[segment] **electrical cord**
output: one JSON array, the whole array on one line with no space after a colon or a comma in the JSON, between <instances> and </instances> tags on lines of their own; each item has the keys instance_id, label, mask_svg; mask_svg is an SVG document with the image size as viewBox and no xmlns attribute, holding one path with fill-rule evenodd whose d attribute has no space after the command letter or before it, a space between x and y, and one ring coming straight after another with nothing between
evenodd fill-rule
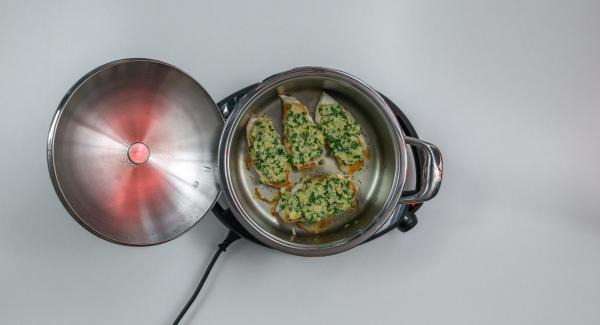
<instances>
[{"instance_id":1,"label":"electrical cord","mask_svg":"<svg viewBox=\"0 0 600 325\"><path fill-rule=\"evenodd\" d=\"M226 251L227 247L232 243L241 237L232 231L229 231L226 237L218 246L218 248L204 272L200 281L194 292L173 323L173 325L177 325L181 321L185 314L192 304L197 297L208 277L208 276L221 253Z\"/></svg>"}]
</instances>

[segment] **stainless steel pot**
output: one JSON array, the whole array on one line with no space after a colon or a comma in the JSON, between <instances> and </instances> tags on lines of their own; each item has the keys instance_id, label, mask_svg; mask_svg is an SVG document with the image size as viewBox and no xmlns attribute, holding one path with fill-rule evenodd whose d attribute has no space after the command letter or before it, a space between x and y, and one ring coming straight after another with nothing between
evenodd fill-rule
<instances>
[{"instance_id":1,"label":"stainless steel pot","mask_svg":"<svg viewBox=\"0 0 600 325\"><path fill-rule=\"evenodd\" d=\"M442 162L439 149L425 142L404 136L391 110L377 92L360 80L343 72L321 68L299 68L270 77L255 87L232 108L221 111L195 79L173 66L156 60L134 58L111 62L94 69L79 80L67 93L58 107L50 128L47 151L50 176L57 194L67 210L86 229L107 240L121 244L139 246L154 245L174 239L195 225L213 206L222 190L236 219L253 236L265 244L289 253L310 256L327 255L344 251L366 240L393 215L396 205L427 200L435 196L439 188L442 174ZM257 183L245 165L248 150L244 135L245 123L252 114L269 114L276 120L281 120L281 108L277 93L293 94L313 109L322 90L327 90L353 114L364 129L372 156L364 170L356 175L360 197L360 207L353 214L341 219L319 234L309 234L271 215L268 207L254 199L252 194ZM422 185L416 195L402 197L407 167L407 145L414 145L424 152ZM336 172L335 162L329 161L329 172Z\"/></svg>"},{"instance_id":2,"label":"stainless steel pot","mask_svg":"<svg viewBox=\"0 0 600 325\"><path fill-rule=\"evenodd\" d=\"M442 159L440 151L433 145L415 138L405 137L391 109L375 90L357 78L343 72L326 68L304 67L278 74L266 79L240 100L226 120L219 146L219 173L222 190L237 220L255 237L268 246L293 254L307 256L320 256L338 253L349 249L368 239L392 216L397 205L428 200L434 197L438 191L442 180ZM281 106L278 95L284 93L297 97L310 108L314 109L320 94L324 90L331 94L352 114L363 128L371 154L364 170L356 175L359 193L359 208L344 218L338 219L322 233L315 234L309 233L272 215L269 207L254 198L255 188L260 185L246 165L248 147L245 138L245 126L252 114L269 115L276 121L281 119ZM422 186L415 195L402 197L407 171L407 148L411 144L424 152L426 158L423 163ZM330 172L335 172L335 162L324 166L330 166Z\"/></svg>"}]
</instances>

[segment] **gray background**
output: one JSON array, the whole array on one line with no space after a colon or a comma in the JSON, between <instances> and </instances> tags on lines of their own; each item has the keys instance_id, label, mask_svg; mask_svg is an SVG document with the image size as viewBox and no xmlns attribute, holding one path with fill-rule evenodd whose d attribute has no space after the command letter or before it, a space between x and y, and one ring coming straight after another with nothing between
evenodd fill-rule
<instances>
[{"instance_id":1,"label":"gray background","mask_svg":"<svg viewBox=\"0 0 600 325\"><path fill-rule=\"evenodd\" d=\"M249 1L129 2L1 1L0 6L0 181L0 324L167 324L175 317L193 289L215 246L227 231L211 214L178 240L151 248L120 247L92 236L69 217L53 192L45 162L45 144L51 117L64 92L81 76L102 63L125 57L148 57L163 60L182 68L202 83L215 100L276 72L307 64L339 68L362 78L397 102L411 119L422 137L440 146L445 156L444 184L437 198L420 209L420 224L409 233L394 232L374 242L339 255L323 258L299 258L244 242L235 243L218 264L197 304L191 309L188 324L329 324L600 324L600 208L599 144L600 100L600 1L419 1Z\"/></svg>"}]
</instances>

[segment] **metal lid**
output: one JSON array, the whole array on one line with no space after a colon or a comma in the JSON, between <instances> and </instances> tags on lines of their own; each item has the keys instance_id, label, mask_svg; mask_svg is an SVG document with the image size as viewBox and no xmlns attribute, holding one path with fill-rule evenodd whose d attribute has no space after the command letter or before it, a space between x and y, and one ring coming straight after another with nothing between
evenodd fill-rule
<instances>
[{"instance_id":1,"label":"metal lid","mask_svg":"<svg viewBox=\"0 0 600 325\"><path fill-rule=\"evenodd\" d=\"M128 245L153 245L174 239L189 229L206 214L216 201L220 191L218 183L217 162L218 141L223 127L223 119L216 105L205 90L192 78L177 68L162 62L146 59L127 59L108 63L88 73L71 88L59 106L52 122L48 142L48 167L56 192L69 213L81 224L96 235L111 241Z\"/></svg>"}]
</instances>

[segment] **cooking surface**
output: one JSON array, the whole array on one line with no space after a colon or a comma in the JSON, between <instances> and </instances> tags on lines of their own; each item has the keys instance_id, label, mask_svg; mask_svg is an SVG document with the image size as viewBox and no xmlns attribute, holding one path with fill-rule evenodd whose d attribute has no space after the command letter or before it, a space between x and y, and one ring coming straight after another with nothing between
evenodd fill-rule
<instances>
[{"instance_id":1,"label":"cooking surface","mask_svg":"<svg viewBox=\"0 0 600 325\"><path fill-rule=\"evenodd\" d=\"M360 93L360 85L350 83L351 78L346 78L334 73L299 71L286 74L285 81L267 81L262 87L265 91L261 92L249 102L247 111L229 115L228 125L233 125L230 145L226 151L230 153L224 164L229 167L231 194L247 212L251 221L247 227L256 227L272 236L283 246L299 250L305 248L313 248L318 245L321 250L329 249L362 235L371 225L381 221L380 226L385 220L382 216L385 202L389 199L390 189L394 188L394 175L403 169L394 154L393 148L398 146L393 137L395 133L391 127L386 128L386 116L367 95ZM278 94L285 93L296 97L305 103L313 116L319 98L324 89L336 97L357 120L368 143L371 155L363 170L350 176L359 192L359 204L357 208L327 220L330 224L325 226L317 233L305 231L297 225L284 222L281 218L274 216L271 206L257 199L256 191L268 198L275 197L276 191L266 186L261 186L254 168L250 167L247 140L247 124L252 116L270 116L277 132L283 135L282 104ZM304 172L293 171L290 177L295 185L300 182L303 176L316 177L340 173L334 158L328 153L323 160L323 164ZM371 228L373 232L379 227L375 225Z\"/></svg>"},{"instance_id":2,"label":"cooking surface","mask_svg":"<svg viewBox=\"0 0 600 325\"><path fill-rule=\"evenodd\" d=\"M351 72L388 96L406 112L422 138L439 146L445 157L444 183L437 197L418 210L419 224L408 233L393 232L342 254L324 258L299 258L242 241L233 244L218 262L196 304L190 309L187 324L232 324L250 320L258 324L344 323L475 324L597 324L600 320L600 253L600 210L597 203L600 179L593 164L600 159L598 122L600 118L600 3L575 1L561 4L546 1L512 2L437 1L335 2L283 3L276 1L186 3L175 5L109 1L93 4L13 1L0 4L0 92L2 153L0 203L0 324L165 324L171 322L192 292L217 243L223 239L227 229L209 215L181 238L162 245L144 248L118 246L91 235L70 218L55 195L49 178L45 158L46 138L52 115L64 93L79 77L98 65L123 57L151 57L171 63L195 77L216 101L271 74L304 65L326 66ZM309 313L294 314L296 301Z\"/></svg>"},{"instance_id":3,"label":"cooking surface","mask_svg":"<svg viewBox=\"0 0 600 325\"><path fill-rule=\"evenodd\" d=\"M238 158L234 160L235 169L239 175L240 183L235 183L252 211L261 215L261 219L269 226L284 229L287 236L295 234L304 237L309 236L314 238L314 234L307 233L303 230L272 215L270 205L256 199L254 191L257 187L261 193L265 193L270 197L274 196L274 192L267 186L262 186L253 169L247 167L248 147L245 137L245 128L241 128L236 137L238 145L234 149ZM375 140L369 143L373 154L363 171L356 173L352 179L358 187L360 208L341 218L336 218L336 223L322 230L324 234L330 231L336 231L345 224L353 220L369 200L374 200L373 194L377 188L378 183L373 181L377 179L376 174L380 158L378 154L380 151ZM279 134L283 136L282 111L282 103L274 91L264 103L252 105L257 108L254 114L261 116L270 116L274 122L274 126ZM310 170L299 172L295 167L290 175L294 184L299 183L303 175L310 175L319 176L340 173L334 157L328 152L323 158L323 164ZM285 90L286 94L296 97L308 107L311 115L314 116L314 110L323 87L313 87L295 91ZM366 134L375 134L374 129L364 118L358 121ZM354 105L348 105L346 101L344 104L355 113L359 109ZM246 125L247 119L244 119L241 125ZM291 228L295 228L292 233ZM360 115L356 114L358 119Z\"/></svg>"}]
</instances>

